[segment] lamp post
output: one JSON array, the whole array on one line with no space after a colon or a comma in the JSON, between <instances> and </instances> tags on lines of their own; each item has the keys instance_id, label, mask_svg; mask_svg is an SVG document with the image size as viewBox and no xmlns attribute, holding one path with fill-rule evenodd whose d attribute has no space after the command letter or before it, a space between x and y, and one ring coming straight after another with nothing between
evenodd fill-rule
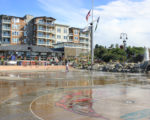
<instances>
[{"instance_id":1,"label":"lamp post","mask_svg":"<svg viewBox=\"0 0 150 120\"><path fill-rule=\"evenodd\" d=\"M94 56L93 43L93 13L94 9L93 11L94 7L94 0L92 0L92 23L90 24L91 26L91 70L93 70Z\"/></svg>"},{"instance_id":2,"label":"lamp post","mask_svg":"<svg viewBox=\"0 0 150 120\"><path fill-rule=\"evenodd\" d=\"M126 42L128 39L127 33L121 33L120 35L120 39L124 40L123 41L123 48L126 53ZM125 61L124 59L124 63L125 65Z\"/></svg>"}]
</instances>

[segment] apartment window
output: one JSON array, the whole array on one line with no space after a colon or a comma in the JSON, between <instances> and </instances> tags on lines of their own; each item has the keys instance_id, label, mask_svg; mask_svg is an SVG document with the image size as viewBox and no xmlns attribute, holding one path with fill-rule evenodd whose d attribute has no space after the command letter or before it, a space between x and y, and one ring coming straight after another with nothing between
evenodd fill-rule
<instances>
[{"instance_id":1,"label":"apartment window","mask_svg":"<svg viewBox=\"0 0 150 120\"><path fill-rule=\"evenodd\" d=\"M64 29L64 33L67 33L67 29L65 27Z\"/></svg>"},{"instance_id":2,"label":"apartment window","mask_svg":"<svg viewBox=\"0 0 150 120\"><path fill-rule=\"evenodd\" d=\"M24 39L24 43L27 43L27 39Z\"/></svg>"},{"instance_id":3,"label":"apartment window","mask_svg":"<svg viewBox=\"0 0 150 120\"><path fill-rule=\"evenodd\" d=\"M12 42L15 43L19 43L19 38L12 38Z\"/></svg>"},{"instance_id":4,"label":"apartment window","mask_svg":"<svg viewBox=\"0 0 150 120\"><path fill-rule=\"evenodd\" d=\"M59 35L57 35L57 39L61 39L61 36Z\"/></svg>"},{"instance_id":5,"label":"apartment window","mask_svg":"<svg viewBox=\"0 0 150 120\"><path fill-rule=\"evenodd\" d=\"M15 31L13 32L12 33L13 36L18 36L19 34L19 32Z\"/></svg>"},{"instance_id":6,"label":"apartment window","mask_svg":"<svg viewBox=\"0 0 150 120\"><path fill-rule=\"evenodd\" d=\"M57 28L57 32L60 33L61 33L61 28Z\"/></svg>"},{"instance_id":7,"label":"apartment window","mask_svg":"<svg viewBox=\"0 0 150 120\"><path fill-rule=\"evenodd\" d=\"M64 36L64 39L67 39L67 36Z\"/></svg>"},{"instance_id":8,"label":"apartment window","mask_svg":"<svg viewBox=\"0 0 150 120\"><path fill-rule=\"evenodd\" d=\"M24 36L27 36L27 32L25 30L24 32Z\"/></svg>"},{"instance_id":9,"label":"apartment window","mask_svg":"<svg viewBox=\"0 0 150 120\"><path fill-rule=\"evenodd\" d=\"M13 22L15 23L19 23L20 22L19 18L13 18Z\"/></svg>"},{"instance_id":10,"label":"apartment window","mask_svg":"<svg viewBox=\"0 0 150 120\"><path fill-rule=\"evenodd\" d=\"M74 34L77 35L79 34L79 31L78 30L74 30Z\"/></svg>"},{"instance_id":11,"label":"apartment window","mask_svg":"<svg viewBox=\"0 0 150 120\"><path fill-rule=\"evenodd\" d=\"M44 30L44 27L42 26L38 26L39 31L40 30Z\"/></svg>"},{"instance_id":12,"label":"apartment window","mask_svg":"<svg viewBox=\"0 0 150 120\"><path fill-rule=\"evenodd\" d=\"M40 23L44 23L44 20L40 19L39 22Z\"/></svg>"},{"instance_id":13,"label":"apartment window","mask_svg":"<svg viewBox=\"0 0 150 120\"><path fill-rule=\"evenodd\" d=\"M38 44L44 44L44 40L42 39L38 39Z\"/></svg>"},{"instance_id":14,"label":"apartment window","mask_svg":"<svg viewBox=\"0 0 150 120\"><path fill-rule=\"evenodd\" d=\"M38 32L38 36L44 36L44 34L40 32Z\"/></svg>"},{"instance_id":15,"label":"apartment window","mask_svg":"<svg viewBox=\"0 0 150 120\"><path fill-rule=\"evenodd\" d=\"M27 27L27 26L25 24L24 29L25 31Z\"/></svg>"},{"instance_id":16,"label":"apartment window","mask_svg":"<svg viewBox=\"0 0 150 120\"><path fill-rule=\"evenodd\" d=\"M13 24L12 27L12 29L19 29L20 27L20 25L17 25Z\"/></svg>"},{"instance_id":17,"label":"apartment window","mask_svg":"<svg viewBox=\"0 0 150 120\"><path fill-rule=\"evenodd\" d=\"M78 40L78 37L74 37L75 40Z\"/></svg>"}]
</instances>

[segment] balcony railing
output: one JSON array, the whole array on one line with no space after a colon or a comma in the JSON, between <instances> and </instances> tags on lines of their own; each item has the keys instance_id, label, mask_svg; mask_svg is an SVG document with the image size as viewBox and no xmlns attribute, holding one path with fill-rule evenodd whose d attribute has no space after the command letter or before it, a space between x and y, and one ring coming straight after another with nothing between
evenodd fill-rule
<instances>
[{"instance_id":1,"label":"balcony railing","mask_svg":"<svg viewBox=\"0 0 150 120\"><path fill-rule=\"evenodd\" d=\"M1 27L4 29L2 30L11 30L11 28L9 27L3 27L5 26Z\"/></svg>"},{"instance_id":2,"label":"balcony railing","mask_svg":"<svg viewBox=\"0 0 150 120\"><path fill-rule=\"evenodd\" d=\"M2 34L3 37L10 37L10 34Z\"/></svg>"},{"instance_id":3,"label":"balcony railing","mask_svg":"<svg viewBox=\"0 0 150 120\"><path fill-rule=\"evenodd\" d=\"M83 34L80 34L80 37L87 38L88 38L88 36Z\"/></svg>"},{"instance_id":4,"label":"balcony railing","mask_svg":"<svg viewBox=\"0 0 150 120\"><path fill-rule=\"evenodd\" d=\"M83 43L88 44L89 42L85 40L80 40L80 43Z\"/></svg>"},{"instance_id":5,"label":"balcony railing","mask_svg":"<svg viewBox=\"0 0 150 120\"><path fill-rule=\"evenodd\" d=\"M55 40L55 37L52 37L44 35L37 35L38 38L48 39L53 40Z\"/></svg>"},{"instance_id":6,"label":"balcony railing","mask_svg":"<svg viewBox=\"0 0 150 120\"><path fill-rule=\"evenodd\" d=\"M67 41L72 42L73 42L73 39L70 39Z\"/></svg>"},{"instance_id":7,"label":"balcony railing","mask_svg":"<svg viewBox=\"0 0 150 120\"><path fill-rule=\"evenodd\" d=\"M2 20L3 23L11 23L11 20Z\"/></svg>"},{"instance_id":8,"label":"balcony railing","mask_svg":"<svg viewBox=\"0 0 150 120\"><path fill-rule=\"evenodd\" d=\"M47 29L48 30L44 29L37 29L37 31L45 32L50 33L51 33L55 34L55 30L51 30Z\"/></svg>"},{"instance_id":9,"label":"balcony railing","mask_svg":"<svg viewBox=\"0 0 150 120\"><path fill-rule=\"evenodd\" d=\"M73 36L73 33L70 33L69 36Z\"/></svg>"},{"instance_id":10,"label":"balcony railing","mask_svg":"<svg viewBox=\"0 0 150 120\"><path fill-rule=\"evenodd\" d=\"M48 26L53 27L56 25L52 23L40 22L36 22L36 24L44 25Z\"/></svg>"}]
</instances>

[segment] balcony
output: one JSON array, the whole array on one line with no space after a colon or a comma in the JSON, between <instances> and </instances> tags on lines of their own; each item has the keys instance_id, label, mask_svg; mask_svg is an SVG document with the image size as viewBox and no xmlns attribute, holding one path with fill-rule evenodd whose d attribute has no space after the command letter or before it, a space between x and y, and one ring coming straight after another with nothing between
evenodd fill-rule
<instances>
[{"instance_id":1,"label":"balcony","mask_svg":"<svg viewBox=\"0 0 150 120\"><path fill-rule=\"evenodd\" d=\"M80 37L83 38L88 38L88 36L84 34L80 34Z\"/></svg>"},{"instance_id":2,"label":"balcony","mask_svg":"<svg viewBox=\"0 0 150 120\"><path fill-rule=\"evenodd\" d=\"M46 36L44 35L37 35L37 38L40 38L45 39Z\"/></svg>"},{"instance_id":3,"label":"balcony","mask_svg":"<svg viewBox=\"0 0 150 120\"><path fill-rule=\"evenodd\" d=\"M40 22L36 22L36 24L42 25L46 26L53 27L56 25L52 23Z\"/></svg>"},{"instance_id":4,"label":"balcony","mask_svg":"<svg viewBox=\"0 0 150 120\"><path fill-rule=\"evenodd\" d=\"M8 31L12 30L10 29L12 28L8 27L3 26L2 29Z\"/></svg>"},{"instance_id":5,"label":"balcony","mask_svg":"<svg viewBox=\"0 0 150 120\"><path fill-rule=\"evenodd\" d=\"M11 22L11 20L4 20L3 18L2 23L10 24Z\"/></svg>"},{"instance_id":6,"label":"balcony","mask_svg":"<svg viewBox=\"0 0 150 120\"><path fill-rule=\"evenodd\" d=\"M2 34L2 37L10 37L10 34Z\"/></svg>"},{"instance_id":7,"label":"balcony","mask_svg":"<svg viewBox=\"0 0 150 120\"><path fill-rule=\"evenodd\" d=\"M55 40L55 37L53 37L47 36L46 39L53 40Z\"/></svg>"},{"instance_id":8,"label":"balcony","mask_svg":"<svg viewBox=\"0 0 150 120\"><path fill-rule=\"evenodd\" d=\"M73 42L73 39L69 39L68 42Z\"/></svg>"},{"instance_id":9,"label":"balcony","mask_svg":"<svg viewBox=\"0 0 150 120\"><path fill-rule=\"evenodd\" d=\"M55 30L46 29L48 30L44 29L37 29L37 31L49 33L55 34Z\"/></svg>"},{"instance_id":10,"label":"balcony","mask_svg":"<svg viewBox=\"0 0 150 120\"><path fill-rule=\"evenodd\" d=\"M70 33L69 36L73 36L73 33Z\"/></svg>"},{"instance_id":11,"label":"balcony","mask_svg":"<svg viewBox=\"0 0 150 120\"><path fill-rule=\"evenodd\" d=\"M89 44L89 42L85 40L80 40L80 43Z\"/></svg>"},{"instance_id":12,"label":"balcony","mask_svg":"<svg viewBox=\"0 0 150 120\"><path fill-rule=\"evenodd\" d=\"M50 33L55 34L55 30L46 30L47 33Z\"/></svg>"}]
</instances>

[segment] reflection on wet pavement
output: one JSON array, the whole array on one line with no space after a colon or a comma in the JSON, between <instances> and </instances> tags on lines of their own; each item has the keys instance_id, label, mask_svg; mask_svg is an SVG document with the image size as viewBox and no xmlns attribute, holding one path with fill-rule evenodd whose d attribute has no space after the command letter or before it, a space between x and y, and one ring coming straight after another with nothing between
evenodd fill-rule
<instances>
[{"instance_id":1,"label":"reflection on wet pavement","mask_svg":"<svg viewBox=\"0 0 150 120\"><path fill-rule=\"evenodd\" d=\"M77 72L29 72L31 73L25 72L19 73L15 72L11 73L4 72L0 73L0 120L52 120L62 120L62 118L65 120L149 120L150 116L150 107L149 103L150 99L150 76L145 74L134 74L110 73L98 72L81 71Z\"/></svg>"}]
</instances>

